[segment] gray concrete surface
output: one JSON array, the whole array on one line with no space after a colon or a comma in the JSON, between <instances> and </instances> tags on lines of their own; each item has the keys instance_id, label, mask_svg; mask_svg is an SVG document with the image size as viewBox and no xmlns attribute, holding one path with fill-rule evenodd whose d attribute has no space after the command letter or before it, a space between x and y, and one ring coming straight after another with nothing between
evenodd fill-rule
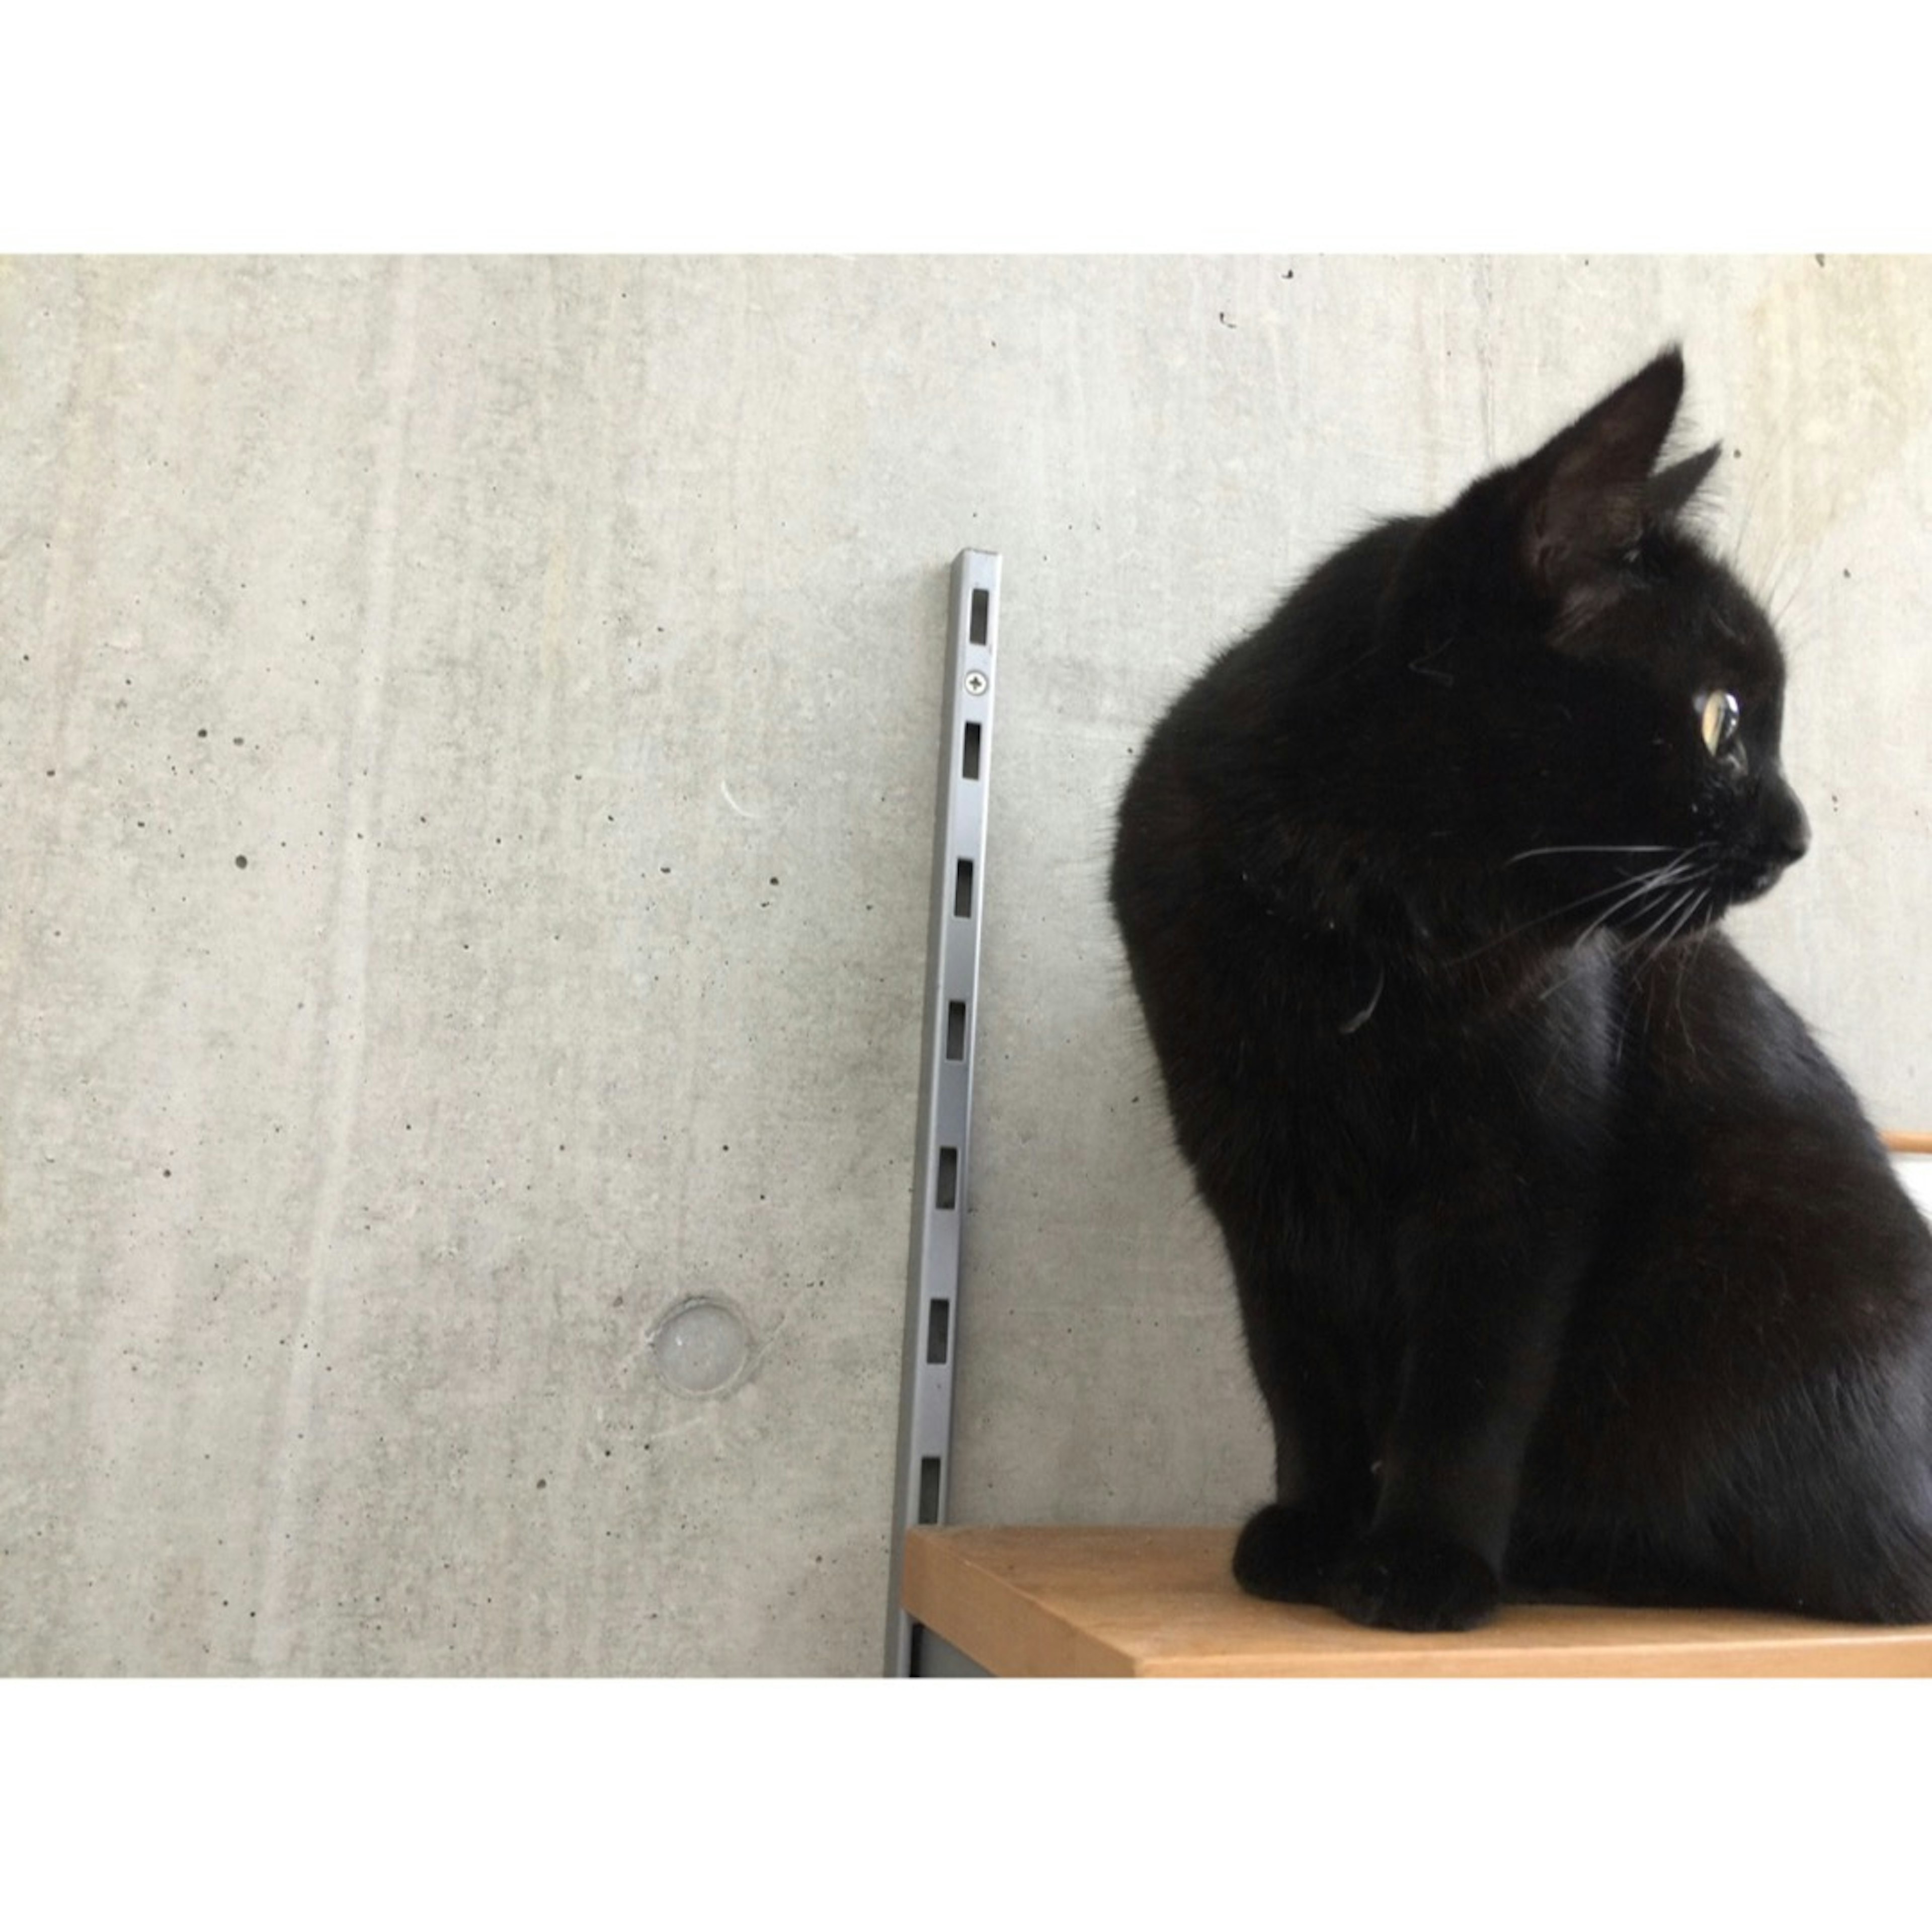
<instances>
[{"instance_id":1,"label":"gray concrete surface","mask_svg":"<svg viewBox=\"0 0 1932 1932\"><path fill-rule=\"evenodd\" d=\"M1671 337L1687 346L1693 425L1733 446L1718 526L1782 611L1795 662L1788 760L1817 825L1814 854L1740 930L1829 1040L1886 1124L1929 1126L1924 720L1932 713L1931 269L1918 261L1282 259L11 261L0 271L0 1670L15 1673L871 1672L883 1634L935 726L949 563L968 544L1005 557L979 1090L953 1498L961 1520L1226 1520L1262 1493L1266 1453L1215 1244L1172 1156L1100 896L1112 802L1148 721L1201 662L1364 519L1441 500L1484 463L1523 449ZM737 1310L752 1354L722 1394L679 1393L650 1338L692 1296Z\"/></svg>"}]
</instances>

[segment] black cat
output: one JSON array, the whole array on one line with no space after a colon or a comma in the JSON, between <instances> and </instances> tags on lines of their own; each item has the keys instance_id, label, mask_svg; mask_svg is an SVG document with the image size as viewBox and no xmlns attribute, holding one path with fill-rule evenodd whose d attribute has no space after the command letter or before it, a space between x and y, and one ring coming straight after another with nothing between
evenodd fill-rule
<instances>
[{"instance_id":1,"label":"black cat","mask_svg":"<svg viewBox=\"0 0 1932 1932\"><path fill-rule=\"evenodd\" d=\"M1260 631L1220 657L1156 726L1125 790L1111 890L1183 1152L1226 1238L1252 1361L1276 1434L1277 1496L1242 1531L1234 1569L1246 1589L1402 1629L1460 1628L1481 1622L1510 1584L1636 1602L1755 1604L1858 1621L1932 1620L1932 1239L1846 1084L1798 1018L1714 926L1805 852L1808 827L1779 763L1784 664L1766 614L1687 526L1686 508L1719 451L1655 468L1684 387L1682 357L1665 353L1527 459L1482 478L1441 514L1384 523L1319 566Z\"/></svg>"}]
</instances>

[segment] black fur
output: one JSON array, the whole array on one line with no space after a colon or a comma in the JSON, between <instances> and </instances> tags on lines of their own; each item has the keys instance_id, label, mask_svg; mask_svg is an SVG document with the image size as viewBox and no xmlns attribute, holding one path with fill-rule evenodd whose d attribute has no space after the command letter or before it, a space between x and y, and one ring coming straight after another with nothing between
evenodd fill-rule
<instances>
[{"instance_id":1,"label":"black fur","mask_svg":"<svg viewBox=\"0 0 1932 1932\"><path fill-rule=\"evenodd\" d=\"M1715 452L1655 469L1684 386L1676 352L1662 356L1527 460L1484 477L1441 514L1384 524L1319 566L1260 631L1216 660L1153 732L1121 803L1112 894L1183 1151L1226 1238L1251 1360L1276 1432L1277 1496L1242 1532L1235 1574L1256 1594L1328 1602L1360 1622L1419 1630L1479 1623L1510 1585L1643 1602L1750 1603L1860 1621L1932 1620L1932 1240L1850 1090L1796 1015L1714 926L1725 908L1764 890L1807 846L1806 820L1779 765L1784 661L1766 615L1683 521Z\"/></svg>"}]
</instances>

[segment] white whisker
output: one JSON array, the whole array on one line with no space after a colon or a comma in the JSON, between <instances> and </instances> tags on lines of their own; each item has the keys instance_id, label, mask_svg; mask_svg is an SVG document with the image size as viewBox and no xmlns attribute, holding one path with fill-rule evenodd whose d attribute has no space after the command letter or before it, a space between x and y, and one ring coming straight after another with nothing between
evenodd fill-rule
<instances>
[{"instance_id":1,"label":"white whisker","mask_svg":"<svg viewBox=\"0 0 1932 1932\"><path fill-rule=\"evenodd\" d=\"M1528 859L1542 856L1598 854L1650 854L1665 852L1678 849L1668 845L1649 844L1588 844L1560 845L1531 849L1518 854L1504 862L1511 866Z\"/></svg>"},{"instance_id":2,"label":"white whisker","mask_svg":"<svg viewBox=\"0 0 1932 1932\"><path fill-rule=\"evenodd\" d=\"M1580 944L1628 904L1640 902L1648 892L1664 890L1678 879L1693 860L1694 853L1681 854L1668 866L1654 868L1633 878L1627 876L1594 889L1555 908L1523 920L1457 958L1454 963L1463 964L1528 932L1578 912L1600 900L1616 896L1613 902L1571 943ZM1596 848L1606 852L1672 851L1678 849L1665 845Z\"/></svg>"},{"instance_id":3,"label":"white whisker","mask_svg":"<svg viewBox=\"0 0 1932 1932\"><path fill-rule=\"evenodd\" d=\"M1685 854L1669 865L1643 876L1628 893L1604 909L1577 938L1578 945L1600 930L1618 914L1673 886L1684 878L1694 861L1691 854Z\"/></svg>"}]
</instances>

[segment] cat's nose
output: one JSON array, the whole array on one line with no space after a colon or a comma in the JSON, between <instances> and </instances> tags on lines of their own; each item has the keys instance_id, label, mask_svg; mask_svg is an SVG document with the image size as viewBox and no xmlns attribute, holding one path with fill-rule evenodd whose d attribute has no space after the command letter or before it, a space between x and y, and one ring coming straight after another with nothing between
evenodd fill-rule
<instances>
[{"instance_id":1,"label":"cat's nose","mask_svg":"<svg viewBox=\"0 0 1932 1932\"><path fill-rule=\"evenodd\" d=\"M1808 818L1796 794L1780 780L1774 780L1773 788L1765 800L1761 826L1761 843L1768 856L1787 866L1803 856L1809 848L1811 835Z\"/></svg>"}]
</instances>

